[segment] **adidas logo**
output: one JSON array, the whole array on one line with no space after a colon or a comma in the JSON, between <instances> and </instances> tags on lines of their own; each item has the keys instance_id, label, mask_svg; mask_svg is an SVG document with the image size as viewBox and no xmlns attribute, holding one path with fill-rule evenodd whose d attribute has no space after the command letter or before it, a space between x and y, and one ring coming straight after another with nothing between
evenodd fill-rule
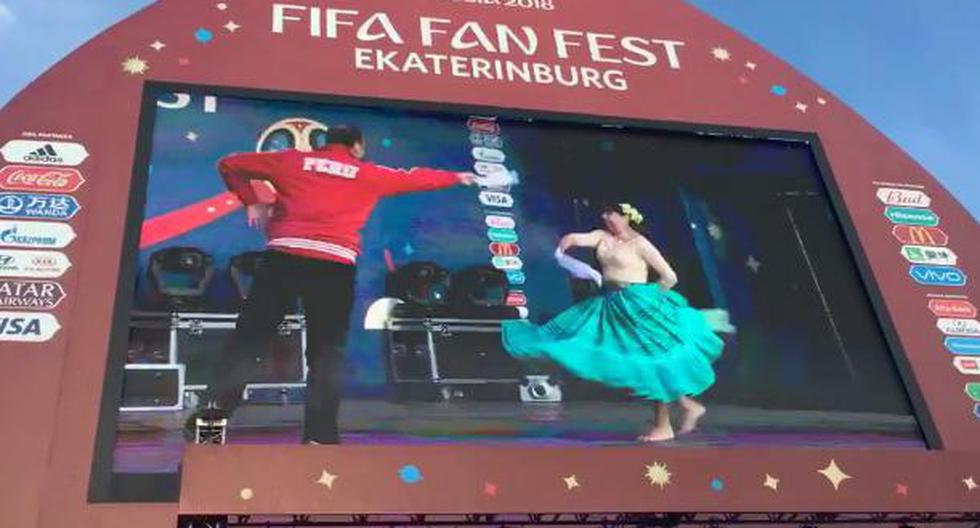
<instances>
[{"instance_id":1,"label":"adidas logo","mask_svg":"<svg viewBox=\"0 0 980 528\"><path fill-rule=\"evenodd\" d=\"M24 162L47 163L62 163L65 161L49 143L43 147L32 152L24 156Z\"/></svg>"}]
</instances>

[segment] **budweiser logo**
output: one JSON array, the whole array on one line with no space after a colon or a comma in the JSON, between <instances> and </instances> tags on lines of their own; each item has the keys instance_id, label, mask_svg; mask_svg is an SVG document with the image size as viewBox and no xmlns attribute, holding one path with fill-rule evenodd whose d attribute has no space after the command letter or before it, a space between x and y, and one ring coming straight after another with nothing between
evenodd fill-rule
<instances>
[{"instance_id":1,"label":"budweiser logo","mask_svg":"<svg viewBox=\"0 0 980 528\"><path fill-rule=\"evenodd\" d=\"M85 181L80 172L75 169L67 169L43 167L31 167L19 165L11 165L0 170L0 189L19 191L33 191L58 192L63 193L76 191Z\"/></svg>"}]
</instances>

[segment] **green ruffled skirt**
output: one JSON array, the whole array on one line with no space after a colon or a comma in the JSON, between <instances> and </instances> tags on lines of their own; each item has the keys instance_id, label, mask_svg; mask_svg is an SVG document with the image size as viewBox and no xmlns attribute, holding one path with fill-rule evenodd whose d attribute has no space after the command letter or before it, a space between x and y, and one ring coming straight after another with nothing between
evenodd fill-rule
<instances>
[{"instance_id":1,"label":"green ruffled skirt","mask_svg":"<svg viewBox=\"0 0 980 528\"><path fill-rule=\"evenodd\" d=\"M520 359L547 358L559 364L576 376L613 387L630 389L638 396L652 401L671 402L683 396L695 396L709 388L716 381L712 363L720 357L724 343L706 314L689 306L685 298L674 291L665 291L655 284L634 284L619 288L614 288L569 308L544 325L538 326L525 321L506 321L502 329L503 345L511 355Z\"/></svg>"}]
</instances>

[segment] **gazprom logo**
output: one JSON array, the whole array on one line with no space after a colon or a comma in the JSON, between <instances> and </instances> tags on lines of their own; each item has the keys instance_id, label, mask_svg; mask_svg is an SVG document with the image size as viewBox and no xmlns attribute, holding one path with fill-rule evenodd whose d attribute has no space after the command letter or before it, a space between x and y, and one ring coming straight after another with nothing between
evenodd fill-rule
<instances>
[{"instance_id":1,"label":"gazprom logo","mask_svg":"<svg viewBox=\"0 0 980 528\"><path fill-rule=\"evenodd\" d=\"M967 281L966 275L959 269L955 267L947 266L914 265L909 268L909 275L920 285L960 287L965 285Z\"/></svg>"}]
</instances>

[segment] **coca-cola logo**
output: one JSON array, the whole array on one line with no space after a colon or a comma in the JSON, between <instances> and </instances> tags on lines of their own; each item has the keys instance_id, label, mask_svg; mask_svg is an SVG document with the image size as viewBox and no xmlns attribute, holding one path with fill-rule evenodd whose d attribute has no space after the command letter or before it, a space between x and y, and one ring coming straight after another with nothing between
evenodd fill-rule
<instances>
[{"instance_id":1,"label":"coca-cola logo","mask_svg":"<svg viewBox=\"0 0 980 528\"><path fill-rule=\"evenodd\" d=\"M80 172L75 169L40 167L33 167L14 165L0 169L0 189L20 191L40 191L61 193L72 192L78 189L85 181Z\"/></svg>"}]
</instances>

